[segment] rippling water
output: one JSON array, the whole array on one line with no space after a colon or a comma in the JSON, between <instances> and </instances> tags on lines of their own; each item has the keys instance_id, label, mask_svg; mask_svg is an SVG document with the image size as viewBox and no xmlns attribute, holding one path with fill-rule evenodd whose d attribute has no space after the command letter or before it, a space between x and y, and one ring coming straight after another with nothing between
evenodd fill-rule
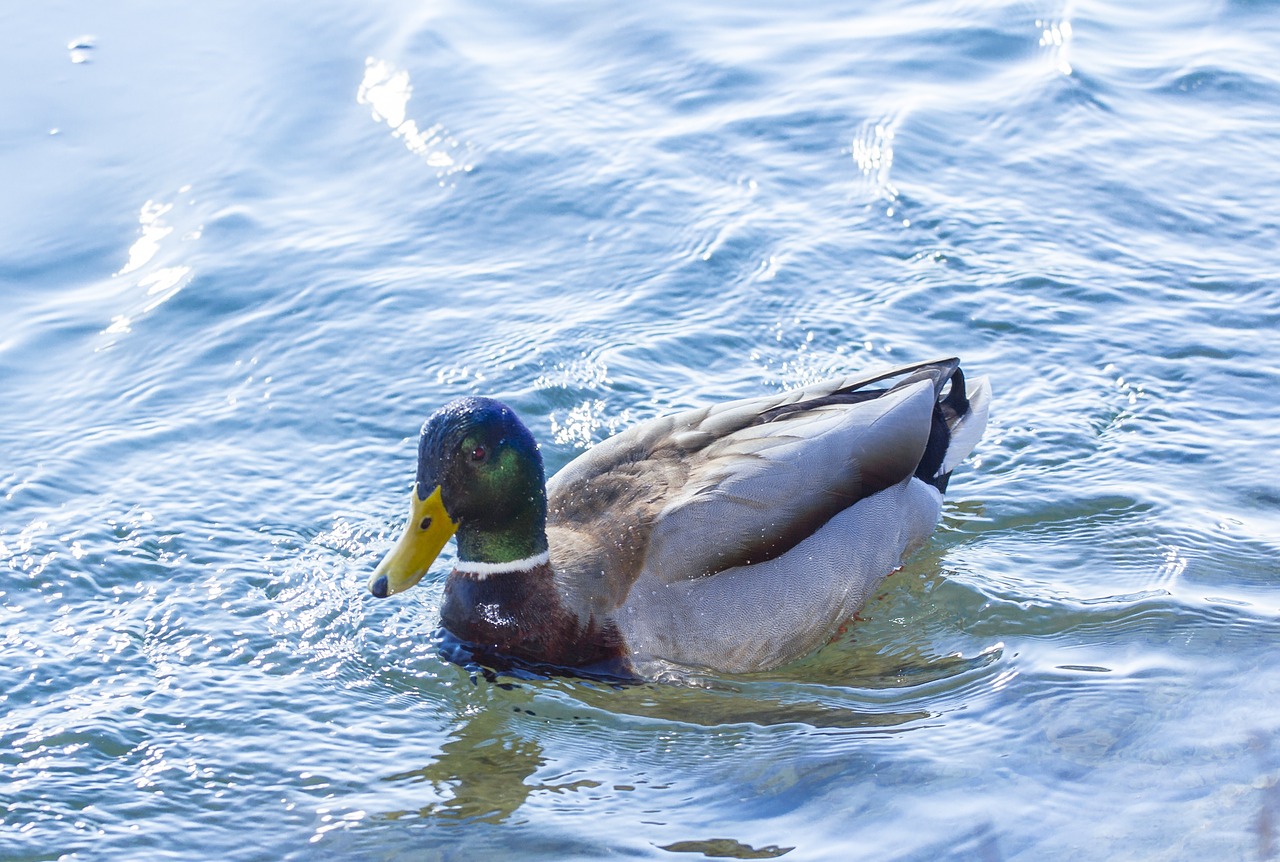
<instances>
[{"instance_id":1,"label":"rippling water","mask_svg":"<svg viewBox=\"0 0 1280 862\"><path fill-rule=\"evenodd\" d=\"M1 134L6 191L0 206L0 859L446 859L519 858L1268 859L1280 857L1279 492L1276 487L1280 320L1280 8L1273 2L824 2L804 6L657 3L630 11L569 2L530 7L451 4L11 4L0 13ZM672 409L790 387L829 375L952 353L992 379L997 397L987 439L953 481L943 527L832 645L773 673L617 689L581 681L487 678L441 660L434 636L441 576L395 601L369 601L364 579L398 530L420 422L436 405L462 392L498 395L523 413L553 470L610 433Z\"/></svg>"}]
</instances>

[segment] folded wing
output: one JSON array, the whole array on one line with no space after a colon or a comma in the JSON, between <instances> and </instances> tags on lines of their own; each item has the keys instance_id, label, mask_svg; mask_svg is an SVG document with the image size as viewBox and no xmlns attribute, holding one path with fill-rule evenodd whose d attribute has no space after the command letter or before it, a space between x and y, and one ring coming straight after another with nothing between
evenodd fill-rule
<instances>
[{"instance_id":1,"label":"folded wing","mask_svg":"<svg viewBox=\"0 0 1280 862\"><path fill-rule=\"evenodd\" d=\"M625 561L633 573L643 568L668 583L705 577L730 568L765 561L785 553L847 507L914 474L929 443L938 396L958 365L956 359L901 368L872 377L840 379L795 391L719 405L646 422L584 453L549 482L549 526L593 534L613 566Z\"/></svg>"}]
</instances>

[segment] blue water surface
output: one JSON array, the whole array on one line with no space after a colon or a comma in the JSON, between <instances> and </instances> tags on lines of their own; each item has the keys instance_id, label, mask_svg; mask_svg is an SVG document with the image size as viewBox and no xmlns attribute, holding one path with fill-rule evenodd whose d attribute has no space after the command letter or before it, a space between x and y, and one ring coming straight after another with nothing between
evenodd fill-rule
<instances>
[{"instance_id":1,"label":"blue water surface","mask_svg":"<svg viewBox=\"0 0 1280 862\"><path fill-rule=\"evenodd\" d=\"M0 859L392 859L1185 860L1280 858L1280 456L1280 5L1262 0L809 3L475 4L442 2L7 3L0 21L0 777ZM942 527L833 644L771 673L619 688L583 680L486 677L442 659L434 628L451 549L417 590L379 603L364 582L401 527L421 420L449 397L476 392L508 400L529 423L552 471L609 434L673 409L793 387L832 375L955 353L997 393L987 437L953 479Z\"/></svg>"}]
</instances>

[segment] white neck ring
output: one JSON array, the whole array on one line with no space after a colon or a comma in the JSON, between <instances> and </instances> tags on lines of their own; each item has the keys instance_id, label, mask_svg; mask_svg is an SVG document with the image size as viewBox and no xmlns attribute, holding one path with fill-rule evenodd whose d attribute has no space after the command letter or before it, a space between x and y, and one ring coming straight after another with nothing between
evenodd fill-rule
<instances>
[{"instance_id":1,"label":"white neck ring","mask_svg":"<svg viewBox=\"0 0 1280 862\"><path fill-rule=\"evenodd\" d=\"M513 574L527 572L549 563L549 552L545 552L522 559L501 563L494 563L467 561L459 560L454 567L454 571L460 574L470 575L481 579L500 574Z\"/></svg>"}]
</instances>

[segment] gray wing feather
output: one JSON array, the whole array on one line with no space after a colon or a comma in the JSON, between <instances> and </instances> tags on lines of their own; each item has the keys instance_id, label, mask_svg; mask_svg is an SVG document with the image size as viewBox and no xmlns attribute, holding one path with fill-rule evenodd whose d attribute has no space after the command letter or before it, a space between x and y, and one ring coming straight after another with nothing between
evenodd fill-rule
<instances>
[{"instance_id":1,"label":"gray wing feather","mask_svg":"<svg viewBox=\"0 0 1280 862\"><path fill-rule=\"evenodd\" d=\"M782 393L714 405L644 422L595 446L564 467L548 484L548 526L553 562L567 594L576 596L594 612L606 612L624 599L641 573L667 584L691 582L733 568L779 558L853 504L903 480L915 471L928 440L932 412L940 389L959 360L941 360L859 377L849 376ZM872 384L896 380L887 391Z\"/></svg>"},{"instance_id":2,"label":"gray wing feather","mask_svg":"<svg viewBox=\"0 0 1280 862\"><path fill-rule=\"evenodd\" d=\"M927 444L934 399L933 383L924 380L876 399L856 404L831 405L788 415L778 421L743 428L707 446L689 473L684 488L658 513L649 542L644 568L666 583L702 577L733 567L761 562L785 553L841 511L863 498L911 476Z\"/></svg>"}]
</instances>

